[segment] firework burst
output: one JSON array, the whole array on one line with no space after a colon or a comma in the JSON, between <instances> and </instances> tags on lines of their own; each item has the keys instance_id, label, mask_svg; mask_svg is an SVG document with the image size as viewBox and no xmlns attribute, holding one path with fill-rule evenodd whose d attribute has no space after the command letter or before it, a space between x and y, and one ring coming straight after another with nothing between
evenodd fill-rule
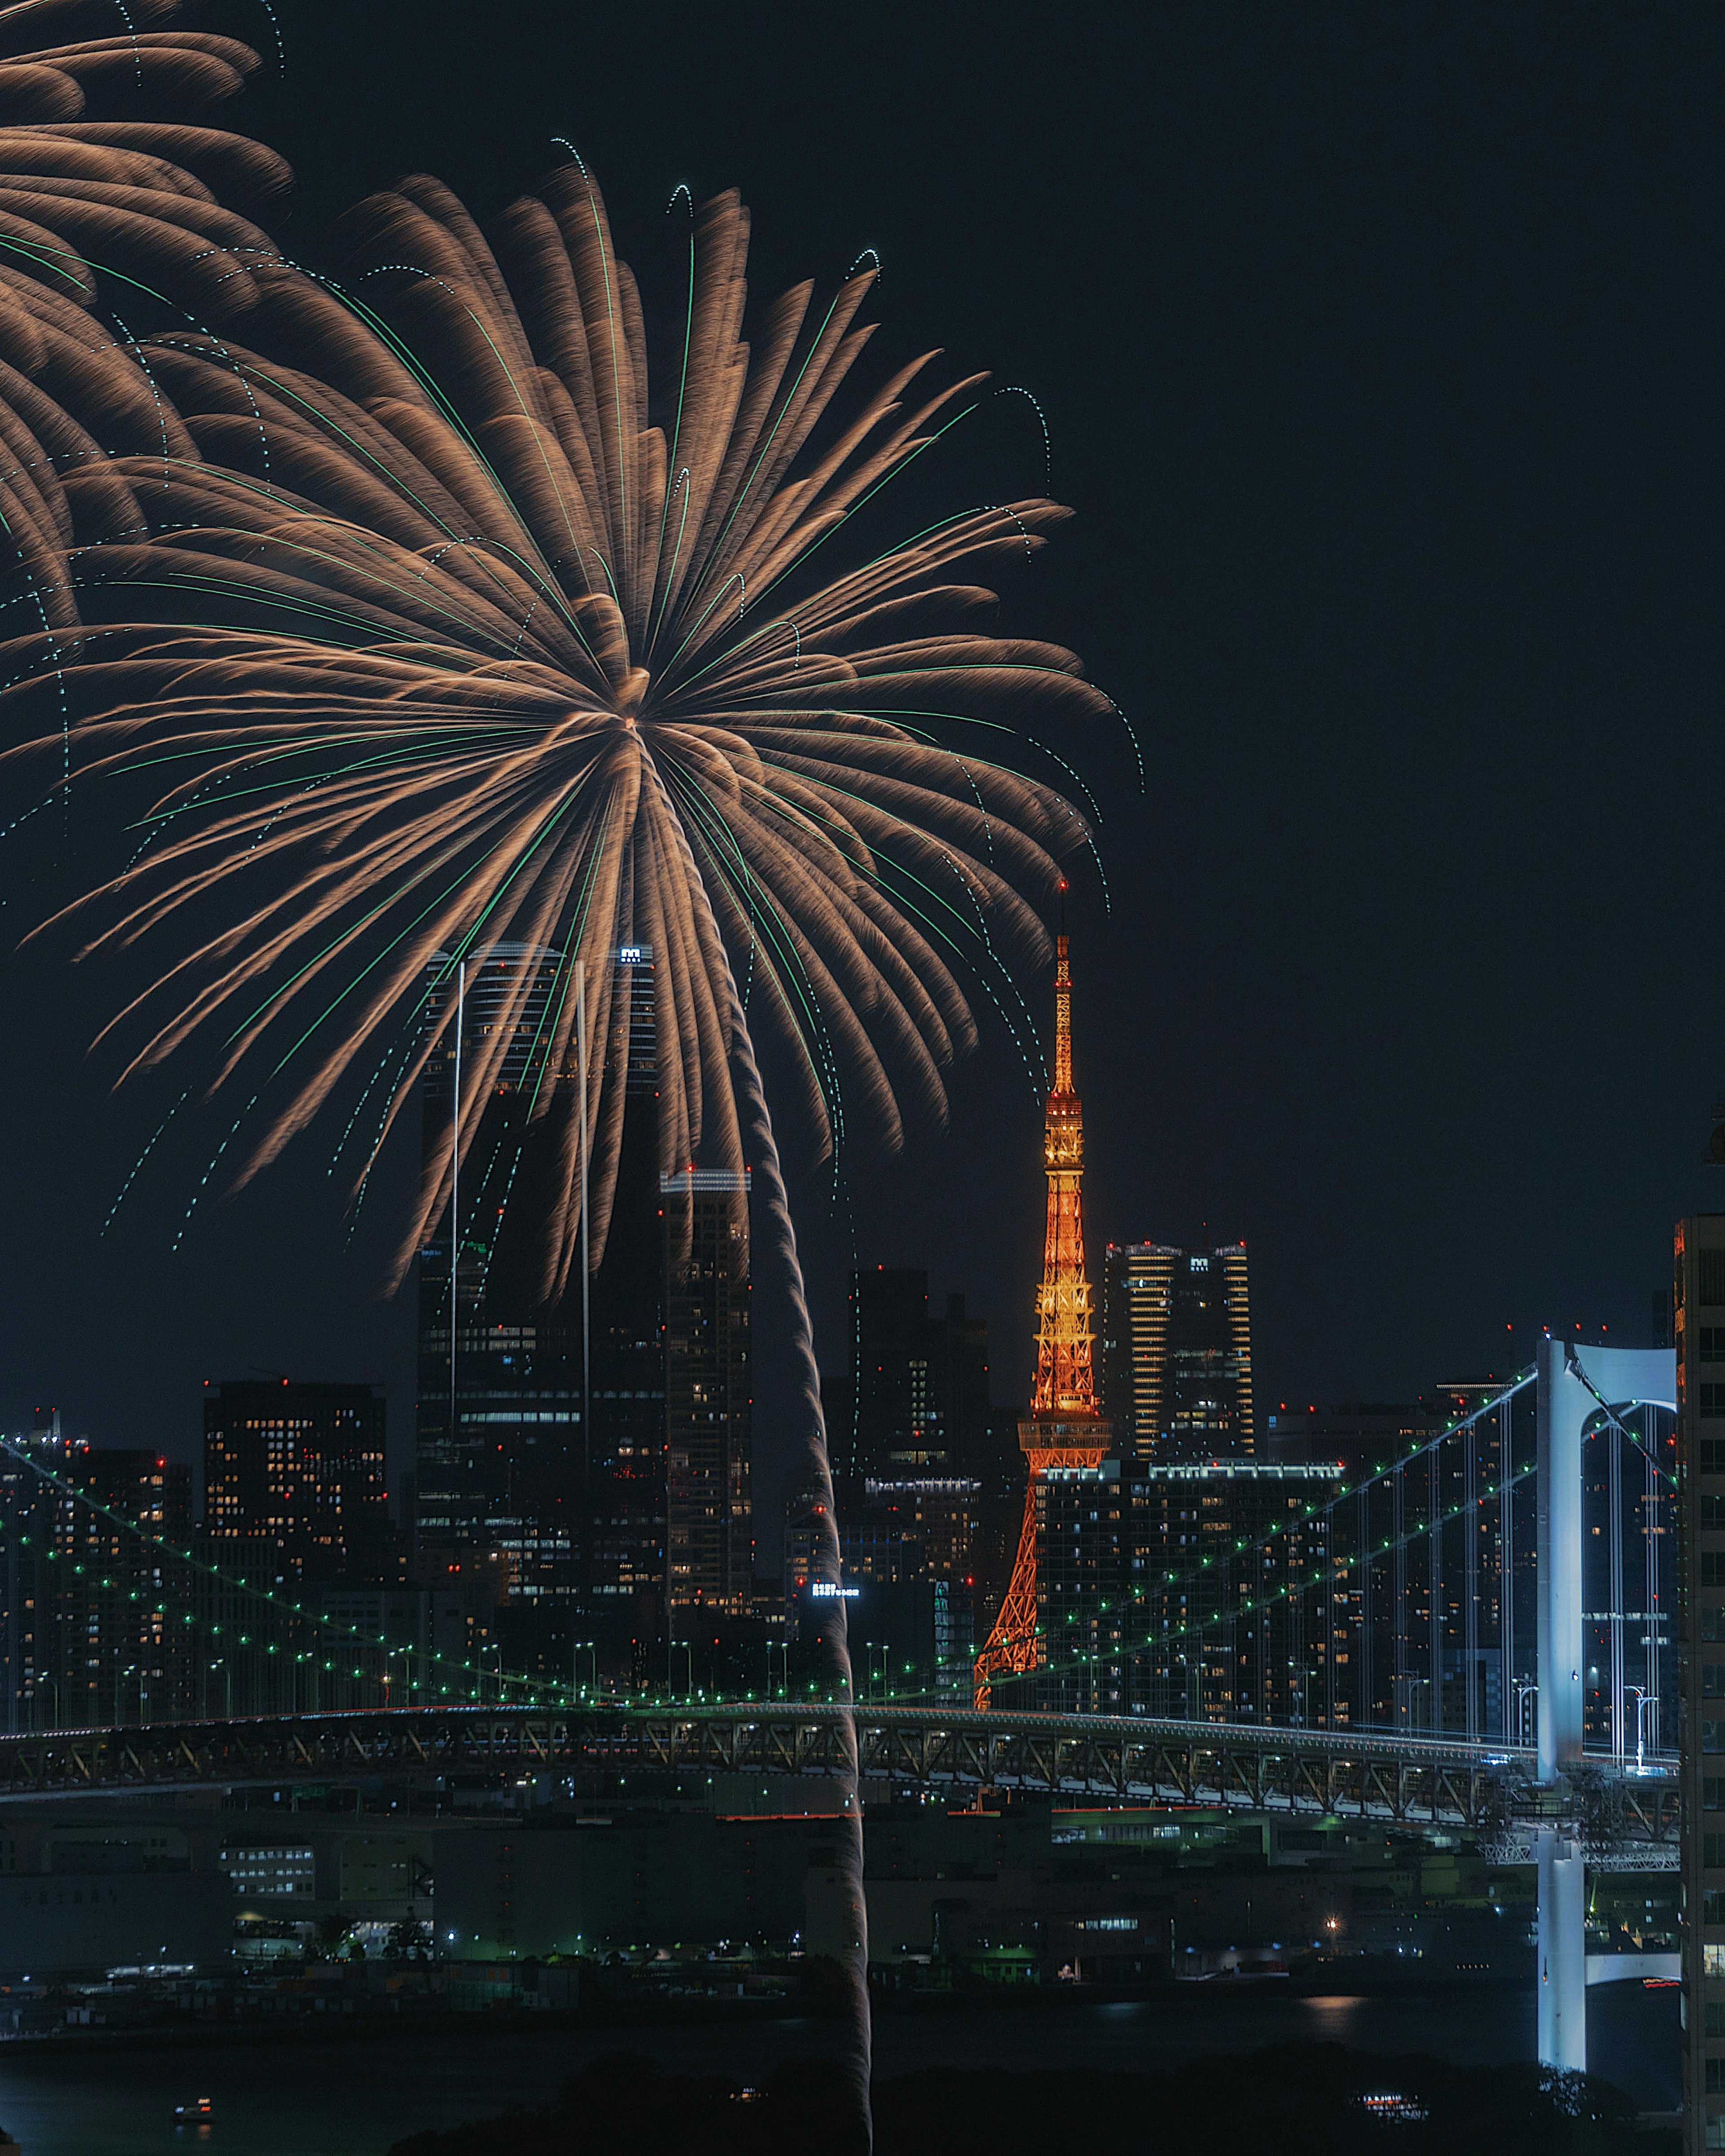
<instances>
[{"instance_id":1,"label":"firework burst","mask_svg":"<svg viewBox=\"0 0 1725 2156\"><path fill-rule=\"evenodd\" d=\"M364 206L365 242L385 268L361 312L297 273L256 271L273 357L190 336L156 341L146 354L196 454L110 460L157 533L74 557L81 607L149 613L79 639L68 676L105 700L79 732L87 773L165 764L173 778L150 813L157 843L95 896L108 914L88 952L144 938L221 886L232 926L168 968L117 1021L151 1018L131 1070L203 1038L219 1041L218 1083L249 1062L289 1087L239 1173L271 1161L382 1035L421 1012L438 963L511 939L563 953L563 978L531 1052L566 1097L578 1005L588 1014L591 1261L602 1251L620 1135L630 983L612 954L636 942L658 952L660 1164L739 1166L732 976L748 980L750 1022L778 1034L816 1151L830 1148L842 1104L896 1147L907 1114L944 1115L943 1068L976 1034L951 954L978 931L1003 947L1043 947L1032 906L1086 827L1059 793L946 737L958 721L1110 710L1066 652L959 626L993 598L954 569L1034 550L1064 511L1040 499L963 514L823 581L824 544L974 395L975 379L917 393L922 360L851 403L839 396L870 332L855 321L872 275L852 277L824 305L803 285L771 305L752 346L742 340L747 216L733 195L701 208L690 233L687 300L665 382L652 385L636 285L614 252L598 191L573 167L505 213L489 244L445 190L420 180ZM547 1296L565 1285L579 1240L579 1118L572 1116L543 1259ZM398 1265L420 1246L448 1195L449 1155L429 1158ZM475 1101L520 1042L526 1009L504 1009L469 1082ZM428 1029L394 1084L378 1143L439 1039Z\"/></svg>"},{"instance_id":2,"label":"firework burst","mask_svg":"<svg viewBox=\"0 0 1725 2156\"><path fill-rule=\"evenodd\" d=\"M191 448L171 411L110 326L94 316L97 259L116 270L114 290L133 301L167 295L199 316L242 311L255 298L251 265L275 253L266 235L217 198L270 193L287 183L288 168L272 151L238 135L177 120L101 117L103 105L194 110L236 92L259 60L248 46L209 33L152 28L177 16L179 0L25 0L0 9L0 538L23 571L33 607L49 628L65 627L76 617L62 567L66 547L145 535L149 526L126 484L108 468L117 449L183 454Z\"/></svg>"}]
</instances>

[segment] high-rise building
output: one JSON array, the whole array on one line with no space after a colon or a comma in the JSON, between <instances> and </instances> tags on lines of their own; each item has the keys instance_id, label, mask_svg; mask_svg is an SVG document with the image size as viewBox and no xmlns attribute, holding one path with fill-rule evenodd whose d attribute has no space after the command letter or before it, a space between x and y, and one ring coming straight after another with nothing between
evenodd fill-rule
<instances>
[{"instance_id":1,"label":"high-rise building","mask_svg":"<svg viewBox=\"0 0 1725 2156\"><path fill-rule=\"evenodd\" d=\"M973 1480L982 1476L991 1457L991 1389L988 1324L985 1317L967 1311L964 1295L948 1292L943 1315L929 1322L929 1358L932 1389L940 1424L942 1460L929 1464Z\"/></svg>"},{"instance_id":2,"label":"high-rise building","mask_svg":"<svg viewBox=\"0 0 1725 2156\"><path fill-rule=\"evenodd\" d=\"M505 943L473 959L459 980L439 965L429 998L429 1024L442 1024L459 993L464 1064L490 1055L488 1091L463 1155L459 1261L451 1279L449 1210L419 1256L420 1375L414 1517L422 1578L437 1578L441 1553L497 1552L507 1565L507 1600L495 1620L511 1666L549 1675L573 1668L628 1676L662 1652L680 1607L740 1614L750 1601L752 1566L747 1178L690 1164L667 1173L660 1158L655 950L641 943L612 952L607 1112L623 1111L614 1183L590 1194L598 1263L584 1281L579 1259L562 1281L547 1276L551 1219L578 1142L577 1039L552 1070L542 1047L567 987L560 952ZM456 1079L453 1026L426 1069L423 1147L429 1173L445 1160ZM492 1029L518 1003L517 1036L498 1054Z\"/></svg>"},{"instance_id":3,"label":"high-rise building","mask_svg":"<svg viewBox=\"0 0 1725 2156\"><path fill-rule=\"evenodd\" d=\"M1030 1481L1029 1502L1035 1508L1038 1534L1037 1614L1045 1650L1024 1703L1045 1711L1116 1715L1132 1712L1138 1671L1130 1650L1137 1614L1131 1596L1131 1508L1117 1456L1049 1466Z\"/></svg>"},{"instance_id":4,"label":"high-rise building","mask_svg":"<svg viewBox=\"0 0 1725 2156\"><path fill-rule=\"evenodd\" d=\"M1109 1246L1105 1258L1103 1332L1106 1404L1124 1455L1145 1463L1169 1464L1254 1457L1255 1451L1247 1259L1244 1242L1204 1250L1147 1243Z\"/></svg>"},{"instance_id":5,"label":"high-rise building","mask_svg":"<svg viewBox=\"0 0 1725 2156\"><path fill-rule=\"evenodd\" d=\"M377 1578L382 1571L388 1528L384 1398L373 1386L282 1380L206 1381L203 1405L205 1528L218 1549L233 1550L248 1566L266 1562L273 1550L282 1577L322 1580Z\"/></svg>"},{"instance_id":6,"label":"high-rise building","mask_svg":"<svg viewBox=\"0 0 1725 2156\"><path fill-rule=\"evenodd\" d=\"M867 1479L860 1494L851 1494L839 1522L841 1580L860 1593L849 1611L853 1666L871 1695L932 1698L968 1704L972 1691L974 1594L972 1552L979 1485L966 1477Z\"/></svg>"},{"instance_id":7,"label":"high-rise building","mask_svg":"<svg viewBox=\"0 0 1725 2156\"><path fill-rule=\"evenodd\" d=\"M1133 1467L1127 1483L1133 1645L1132 1711L1193 1720L1335 1727L1353 1721L1346 1664L1349 1640L1342 1597L1348 1578L1333 1547L1331 1504L1346 1486L1339 1464L1271 1465L1238 1460Z\"/></svg>"},{"instance_id":8,"label":"high-rise building","mask_svg":"<svg viewBox=\"0 0 1725 2156\"><path fill-rule=\"evenodd\" d=\"M688 1242L687 1265L677 1267L675 1248L668 1254L665 1369L669 1589L674 1627L677 1612L696 1609L736 1618L749 1614L753 1594L753 1545L751 1487L752 1410L749 1311L748 1178L722 1170L686 1169L660 1178L668 1245Z\"/></svg>"},{"instance_id":9,"label":"high-rise building","mask_svg":"<svg viewBox=\"0 0 1725 2156\"><path fill-rule=\"evenodd\" d=\"M0 1480L0 1515L6 1565L3 1612L4 1724L12 1730L97 1727L172 1717L191 1709L197 1628L184 1624L193 1574L178 1556L191 1537L191 1471L147 1449L100 1447L60 1436L57 1419L8 1452Z\"/></svg>"},{"instance_id":10,"label":"high-rise building","mask_svg":"<svg viewBox=\"0 0 1725 2156\"><path fill-rule=\"evenodd\" d=\"M852 1271L850 1287L851 1365L850 1468L854 1476L882 1476L930 1466L932 1454L947 1464L931 1368L927 1272L920 1270L878 1267Z\"/></svg>"},{"instance_id":11,"label":"high-rise building","mask_svg":"<svg viewBox=\"0 0 1725 2156\"><path fill-rule=\"evenodd\" d=\"M444 1029L423 1077L422 1154L428 1176L446 1153L459 1062L469 1071L495 1045L494 1034L519 993L523 1014L494 1072L465 1157L459 1262L451 1272L450 1208L418 1255L419 1357L413 1511L420 1544L458 1552L507 1547L516 1589L531 1598L566 1584L578 1561L571 1506L588 1450L581 1296L547 1294L546 1198L556 1178L572 1106L570 1068L549 1068L541 1047L562 983L562 953L549 947L501 942L470 963L459 983L444 960L435 962L428 988L427 1026ZM463 1006L459 1050L447 1016L459 993Z\"/></svg>"},{"instance_id":12,"label":"high-rise building","mask_svg":"<svg viewBox=\"0 0 1725 2156\"><path fill-rule=\"evenodd\" d=\"M1725 1213L1691 1215L1678 1224L1675 1243L1673 1314L1677 1379L1679 1597L1678 1679L1682 1897L1683 2058L1683 2146L1686 2156L1725 2148Z\"/></svg>"},{"instance_id":13,"label":"high-rise building","mask_svg":"<svg viewBox=\"0 0 1725 2156\"><path fill-rule=\"evenodd\" d=\"M885 1479L921 1474L973 1473L988 1441L989 1409L988 1330L986 1319L967 1312L963 1294L948 1293L943 1316L930 1316L927 1273L921 1269L876 1267L852 1271L850 1286L850 1370L847 1386L848 1428L840 1453L852 1476Z\"/></svg>"}]
</instances>

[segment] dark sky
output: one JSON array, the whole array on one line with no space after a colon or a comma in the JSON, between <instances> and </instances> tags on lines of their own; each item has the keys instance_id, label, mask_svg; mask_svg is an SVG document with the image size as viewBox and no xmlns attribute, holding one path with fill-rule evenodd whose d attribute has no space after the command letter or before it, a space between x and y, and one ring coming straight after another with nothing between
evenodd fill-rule
<instances>
[{"instance_id":1,"label":"dark sky","mask_svg":"<svg viewBox=\"0 0 1725 2156\"><path fill-rule=\"evenodd\" d=\"M1394 1397L1507 1363L1543 1322L1641 1341L1677 1213L1725 1199L1699 1165L1714 1091L1725 1089L1715 762L1717 726L1722 19L1712 7L1340 4L743 8L280 0L287 74L234 110L303 175L280 228L303 258L330 259L329 221L367 187L429 167L487 212L573 140L604 186L625 254L662 250L671 188L741 185L756 214L757 293L880 250L884 352L937 345L1036 393L1052 429L1054 490L1080 512L1040 564L1005 588L1007 626L1070 643L1137 723L1147 788L1117 733L1055 738L1100 797L1112 912L1082 872L1073 900L1092 1238L1248 1240L1266 1398ZM169 1244L228 1117L211 1112L161 1145L104 1241L101 1219L165 1106L202 1069L111 1096L112 1060L84 1055L99 1016L141 982L124 963L68 973L64 945L12 965L3 1080L12 1204L0 1284L0 1415L51 1399L95 1437L194 1447L199 1378L259 1368L389 1381L397 1436L411 1425L410 1306L376 1299L394 1187L350 1249L318 1141ZM1039 1103L999 1027L953 1083L954 1130L888 1163L857 1154L837 1209L818 1177L797 1190L827 1342L851 1261L921 1264L975 1296L998 1327L997 1397L1021 1393L1040 1235ZM1040 490L1044 448L1028 403L1004 398L922 480L942 507ZM6 917L23 927L40 893L12 887Z\"/></svg>"}]
</instances>

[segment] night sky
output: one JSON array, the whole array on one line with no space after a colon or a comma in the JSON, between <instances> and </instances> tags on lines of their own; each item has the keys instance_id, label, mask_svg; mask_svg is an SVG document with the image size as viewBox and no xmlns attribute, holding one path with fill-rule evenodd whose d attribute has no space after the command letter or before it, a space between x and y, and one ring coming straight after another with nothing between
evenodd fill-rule
<instances>
[{"instance_id":1,"label":"night sky","mask_svg":"<svg viewBox=\"0 0 1725 2156\"><path fill-rule=\"evenodd\" d=\"M1394 1399L1524 1358L1542 1323L1641 1344L1677 1214L1725 1200L1701 1162L1725 1060L1713 757L1717 733L1722 18L1709 7L1243 4L818 8L279 2L288 69L229 111L292 158L302 183L271 221L301 258L334 264L333 218L368 187L429 167L487 213L574 141L603 185L625 258L668 260L670 190L740 185L756 214L755 293L881 254L875 366L932 345L1035 393L1050 421L1054 492L1080 512L1039 563L1002 583L1006 627L1072 644L1137 725L1147 785L1120 732L1050 735L1097 794L1111 911L1081 865L1071 904L1093 1271L1105 1239L1249 1241L1262 1399ZM413 1142L386 1169L351 1247L321 1137L172 1240L239 1102L170 1130L103 1240L103 1216L194 1064L113 1096L114 1058L85 1045L144 976L126 959L69 970L65 940L11 957L2 1100L11 1164L0 1308L0 1414L13 1427L47 1400L98 1440L197 1448L199 1379L263 1370L388 1382L398 1455L412 1426L411 1301L376 1292ZM1022 1398L1040 1238L1040 1100L999 1025L952 1082L953 1128L886 1163L857 1147L838 1201L818 1173L796 1187L826 1363L841 1363L843 1276L852 1262L924 1265L993 1321L997 1399ZM997 398L916 481L932 511L1042 490L1044 440L1028 400ZM113 863L111 835L72 819L63 843L13 857L3 919L15 928ZM223 20L261 43L259 10Z\"/></svg>"}]
</instances>

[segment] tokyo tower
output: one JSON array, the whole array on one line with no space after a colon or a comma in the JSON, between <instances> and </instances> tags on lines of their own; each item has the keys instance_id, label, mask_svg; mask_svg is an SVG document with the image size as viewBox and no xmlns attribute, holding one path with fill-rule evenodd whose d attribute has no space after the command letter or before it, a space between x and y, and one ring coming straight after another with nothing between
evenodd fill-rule
<instances>
[{"instance_id":1,"label":"tokyo tower","mask_svg":"<svg viewBox=\"0 0 1725 2156\"><path fill-rule=\"evenodd\" d=\"M999 1617L974 1665L975 1706L986 1710L996 1678L1024 1675L1041 1665L1044 1647L1037 1629L1038 1482L1051 1469L1096 1466L1109 1450L1110 1428L1096 1404L1092 1294L1086 1268L1081 1204L1083 1144L1081 1104L1073 1085L1069 942L1065 928L1063 880L1061 929L1057 939L1054 1083L1046 1106L1045 1152L1048 1191L1044 1277L1037 1296L1037 1375L1029 1416L1019 1424L1019 1442L1029 1466L1025 1507L1014 1572Z\"/></svg>"}]
</instances>

